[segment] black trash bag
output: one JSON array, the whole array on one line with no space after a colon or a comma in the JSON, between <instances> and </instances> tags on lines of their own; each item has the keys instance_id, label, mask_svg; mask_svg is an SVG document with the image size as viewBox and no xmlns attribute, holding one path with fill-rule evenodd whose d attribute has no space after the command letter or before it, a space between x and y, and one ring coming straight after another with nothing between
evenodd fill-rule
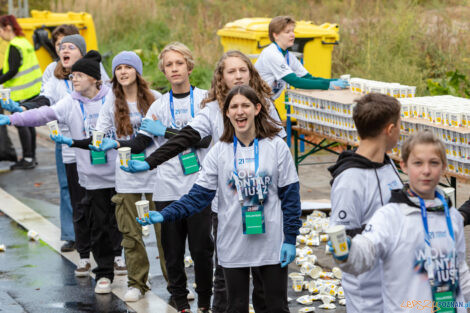
<instances>
[{"instance_id":1,"label":"black trash bag","mask_svg":"<svg viewBox=\"0 0 470 313\"><path fill-rule=\"evenodd\" d=\"M10 138L8 134L6 126L0 126L0 161L10 161L17 162L17 155ZM3 109L0 109L0 114L3 114Z\"/></svg>"}]
</instances>

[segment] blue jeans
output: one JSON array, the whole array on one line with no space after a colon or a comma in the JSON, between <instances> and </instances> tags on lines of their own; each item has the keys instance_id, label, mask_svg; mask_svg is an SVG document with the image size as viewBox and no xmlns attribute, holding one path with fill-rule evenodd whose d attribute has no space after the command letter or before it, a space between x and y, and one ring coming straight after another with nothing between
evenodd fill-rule
<instances>
[{"instance_id":1,"label":"blue jeans","mask_svg":"<svg viewBox=\"0 0 470 313\"><path fill-rule=\"evenodd\" d=\"M60 214L61 240L66 241L75 241L75 235L73 221L73 208L72 208L70 196L68 188L67 179L65 168L62 157L62 144L56 144L55 154L56 162L56 166L58 179L60 190Z\"/></svg>"}]
</instances>

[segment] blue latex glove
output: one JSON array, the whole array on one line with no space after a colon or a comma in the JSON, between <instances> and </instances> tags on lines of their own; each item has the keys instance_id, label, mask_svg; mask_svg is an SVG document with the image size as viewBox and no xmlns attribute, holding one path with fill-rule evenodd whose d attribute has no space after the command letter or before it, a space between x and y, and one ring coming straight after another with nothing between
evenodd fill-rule
<instances>
[{"instance_id":1,"label":"blue latex glove","mask_svg":"<svg viewBox=\"0 0 470 313\"><path fill-rule=\"evenodd\" d=\"M330 83L329 89L345 89L349 87L349 83L345 80L340 79L332 81Z\"/></svg>"},{"instance_id":2,"label":"blue latex glove","mask_svg":"<svg viewBox=\"0 0 470 313\"><path fill-rule=\"evenodd\" d=\"M148 119L143 119L140 129L144 131L154 135L155 136L164 136L167 128L162 124L160 120L153 120L146 118Z\"/></svg>"},{"instance_id":3,"label":"blue latex glove","mask_svg":"<svg viewBox=\"0 0 470 313\"><path fill-rule=\"evenodd\" d=\"M54 141L59 144L65 144L69 146L69 147L73 144L73 140L70 138L64 136L60 134L59 134L56 136L50 135L50 138Z\"/></svg>"},{"instance_id":4,"label":"blue latex glove","mask_svg":"<svg viewBox=\"0 0 470 313\"><path fill-rule=\"evenodd\" d=\"M331 241L328 241L327 244L329 248L329 250L332 254L335 259L339 261L346 261L348 257L349 253L345 254L347 255L339 256L335 255L335 252L333 247ZM348 236L347 238L348 250L350 249L351 244L351 240Z\"/></svg>"},{"instance_id":5,"label":"blue latex glove","mask_svg":"<svg viewBox=\"0 0 470 313\"><path fill-rule=\"evenodd\" d=\"M18 102L16 102L11 99L7 100L9 101L0 100L2 108L8 111L13 112L22 112L23 110L20 106Z\"/></svg>"},{"instance_id":6,"label":"blue latex glove","mask_svg":"<svg viewBox=\"0 0 470 313\"><path fill-rule=\"evenodd\" d=\"M128 167L122 166L120 166L121 169L125 171L130 173L134 173L138 172L147 171L150 169L150 165L145 161L134 160L130 160L128 164Z\"/></svg>"},{"instance_id":7,"label":"blue latex glove","mask_svg":"<svg viewBox=\"0 0 470 313\"><path fill-rule=\"evenodd\" d=\"M281 266L282 268L285 267L293 261L294 261L296 254L296 249L295 245L286 243L283 243L281 249L281 257L280 255Z\"/></svg>"},{"instance_id":8,"label":"blue latex glove","mask_svg":"<svg viewBox=\"0 0 470 313\"><path fill-rule=\"evenodd\" d=\"M99 147L97 147L93 145L89 145L90 150L101 152L110 150L111 149L119 147L117 141L107 138L103 138L103 140L101 143Z\"/></svg>"},{"instance_id":9,"label":"blue latex glove","mask_svg":"<svg viewBox=\"0 0 470 313\"><path fill-rule=\"evenodd\" d=\"M0 126L6 125L10 125L11 123L10 118L8 116L4 115L1 115L0 113Z\"/></svg>"},{"instance_id":10,"label":"blue latex glove","mask_svg":"<svg viewBox=\"0 0 470 313\"><path fill-rule=\"evenodd\" d=\"M149 214L149 218L145 217L144 219L140 219L139 217L136 217L137 222L142 225L144 226L152 224L161 223L164 221L162 214L156 211L150 211Z\"/></svg>"}]
</instances>

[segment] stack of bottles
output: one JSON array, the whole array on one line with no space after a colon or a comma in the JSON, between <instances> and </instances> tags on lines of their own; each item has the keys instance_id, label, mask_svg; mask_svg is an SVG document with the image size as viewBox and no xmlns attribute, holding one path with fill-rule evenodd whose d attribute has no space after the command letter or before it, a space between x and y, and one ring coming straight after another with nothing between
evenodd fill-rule
<instances>
[{"instance_id":1,"label":"stack of bottles","mask_svg":"<svg viewBox=\"0 0 470 313\"><path fill-rule=\"evenodd\" d=\"M385 94L397 98L411 98L415 96L416 91L416 87L412 86L402 85L398 83L389 83L371 80L360 78L350 78L350 89L352 93L360 95L363 94L367 94L372 92Z\"/></svg>"}]
</instances>

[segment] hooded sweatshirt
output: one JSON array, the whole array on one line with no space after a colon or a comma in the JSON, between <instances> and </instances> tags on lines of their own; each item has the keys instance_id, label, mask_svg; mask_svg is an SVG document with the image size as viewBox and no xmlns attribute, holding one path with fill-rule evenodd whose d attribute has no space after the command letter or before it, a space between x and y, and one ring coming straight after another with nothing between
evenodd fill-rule
<instances>
[{"instance_id":1,"label":"hooded sweatshirt","mask_svg":"<svg viewBox=\"0 0 470 313\"><path fill-rule=\"evenodd\" d=\"M353 236L361 232L376 210L389 202L391 195L391 190L401 188L402 184L397 171L389 157L385 154L383 163L376 163L358 154L354 151L346 151L341 153L335 165L329 168L332 178L331 202L332 208L330 218L330 225L344 225L349 236ZM383 312L381 277L381 262L377 262L368 271L357 276L346 273L343 274L342 282L347 302L348 313L363 312Z\"/></svg>"},{"instance_id":2,"label":"hooded sweatshirt","mask_svg":"<svg viewBox=\"0 0 470 313\"><path fill-rule=\"evenodd\" d=\"M43 125L50 121L55 120L68 126L72 138L76 140L85 139L91 137L96 124L101 106L104 104L106 96L110 90L106 85L102 85L102 87L96 96L92 99L83 96L76 92L73 92L60 100L57 104L52 107L46 106L11 115L10 120L12 125L33 127ZM81 149L74 148L77 162L77 170L79 177L79 184L87 190L91 190L109 188L114 188L115 184L114 170L117 151L113 149L107 152L107 163L100 165L91 165L90 151ZM81 102L83 105L83 112L81 108Z\"/></svg>"},{"instance_id":3,"label":"hooded sweatshirt","mask_svg":"<svg viewBox=\"0 0 470 313\"><path fill-rule=\"evenodd\" d=\"M377 258L383 261L383 292L384 312L435 312L428 308L424 308L424 304L431 303L432 299L431 287L427 278L427 267L425 267L425 234L418 197L411 196L407 188L392 191L390 203L379 209L368 223L363 233L354 237L352 241L347 261L338 265L345 271L356 276L372 268ZM458 282L456 302L470 301L470 276L465 259L465 241L462 217L449 201L450 215L455 238L456 258L455 266L451 255L452 238L449 233L443 208L442 202L437 198L425 201L429 231L431 238L431 253L434 266L434 274L436 285L444 291L449 285L450 279L453 275ZM417 304L411 308L406 304L414 301L421 301L421 307ZM456 313L466 312L466 308L456 308Z\"/></svg>"}]
</instances>

